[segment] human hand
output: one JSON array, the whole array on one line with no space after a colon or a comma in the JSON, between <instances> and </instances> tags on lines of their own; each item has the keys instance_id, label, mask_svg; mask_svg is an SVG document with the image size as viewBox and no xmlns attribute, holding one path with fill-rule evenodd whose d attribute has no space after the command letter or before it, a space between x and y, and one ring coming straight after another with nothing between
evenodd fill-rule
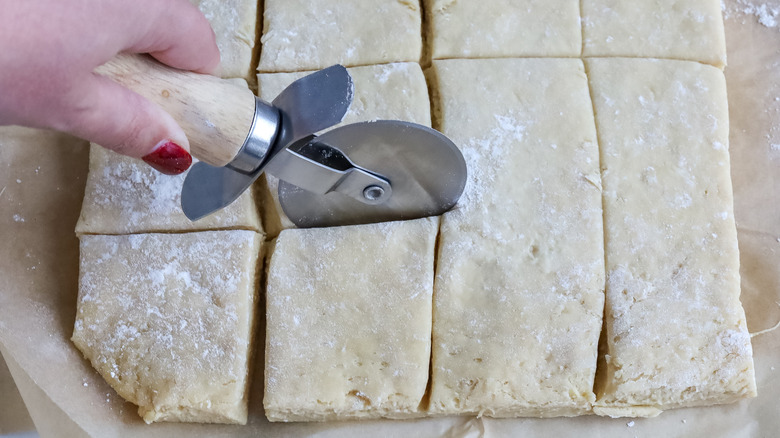
<instances>
[{"instance_id":1,"label":"human hand","mask_svg":"<svg viewBox=\"0 0 780 438\"><path fill-rule=\"evenodd\" d=\"M104 77L92 71L121 52L148 53L163 63L176 68L203 73L213 73L218 67L220 58L213 31L202 13L187 0L0 0L0 124L13 124L64 131L132 157L141 158L162 173L175 174L184 172L191 164L188 141L182 129L172 117L157 105Z\"/></svg>"}]
</instances>

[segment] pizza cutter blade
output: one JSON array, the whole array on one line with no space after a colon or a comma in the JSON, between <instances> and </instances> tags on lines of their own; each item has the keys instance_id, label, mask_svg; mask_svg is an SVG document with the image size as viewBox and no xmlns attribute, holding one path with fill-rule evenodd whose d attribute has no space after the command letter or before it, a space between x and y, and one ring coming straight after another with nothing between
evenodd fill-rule
<instances>
[{"instance_id":1,"label":"pizza cutter blade","mask_svg":"<svg viewBox=\"0 0 780 438\"><path fill-rule=\"evenodd\" d=\"M230 204L254 182L263 171L280 178L279 197L285 213L298 227L319 227L409 219L440 214L454 206L465 186L466 166L459 149L442 134L428 127L400 121L382 121L359 123L339 127L318 137L315 133L339 123L347 112L353 97L353 84L346 68L337 65L302 78L287 87L271 104L255 99L254 117L244 143L230 162L222 167L196 162L185 179L181 195L182 209L188 218L196 220Z\"/></svg>"},{"instance_id":2,"label":"pizza cutter blade","mask_svg":"<svg viewBox=\"0 0 780 438\"><path fill-rule=\"evenodd\" d=\"M464 190L467 172L465 161L460 151L446 136L428 127L404 121L383 120L345 125L320 135L304 139L273 158L266 168L267 172L280 178L278 192L280 203L286 215L297 226L303 228L358 224L411 219L442 214L454 206ZM302 155L313 163L306 172L288 163L287 154Z\"/></svg>"}]
</instances>

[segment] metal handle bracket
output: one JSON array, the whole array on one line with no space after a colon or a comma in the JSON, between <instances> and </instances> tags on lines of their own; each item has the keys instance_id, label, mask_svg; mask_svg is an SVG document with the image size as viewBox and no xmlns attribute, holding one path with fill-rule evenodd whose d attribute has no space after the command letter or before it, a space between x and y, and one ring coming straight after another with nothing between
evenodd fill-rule
<instances>
[{"instance_id":1,"label":"metal handle bracket","mask_svg":"<svg viewBox=\"0 0 780 438\"><path fill-rule=\"evenodd\" d=\"M392 196L392 188L389 180L385 177L358 166L337 148L317 141L315 135L310 135L283 149L273 156L268 164L264 167L264 171L284 181L314 193L321 194L338 192L370 205L382 204Z\"/></svg>"}]
</instances>

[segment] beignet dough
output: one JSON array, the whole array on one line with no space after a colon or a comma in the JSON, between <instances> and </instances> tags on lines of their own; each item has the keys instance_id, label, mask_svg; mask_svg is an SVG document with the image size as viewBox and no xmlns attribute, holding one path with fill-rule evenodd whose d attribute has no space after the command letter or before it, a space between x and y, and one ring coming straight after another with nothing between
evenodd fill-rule
<instances>
[{"instance_id":1,"label":"beignet dough","mask_svg":"<svg viewBox=\"0 0 780 438\"><path fill-rule=\"evenodd\" d=\"M438 218L427 218L412 221L329 228L284 230L279 236L270 261L266 298L267 321L264 408L269 421L326 421L355 418L402 418L422 415L419 409L428 381L431 334L431 300L433 284L434 252Z\"/></svg>"},{"instance_id":2,"label":"beignet dough","mask_svg":"<svg viewBox=\"0 0 780 438\"><path fill-rule=\"evenodd\" d=\"M382 119L397 119L430 126L431 122L429 97L425 78L418 63L393 63L381 65L347 68L354 82L354 94L353 101L343 121L334 127L357 122ZM259 188L262 199L263 222L268 236L276 236L283 229L296 227L284 213L278 199L278 179L264 173L265 185ZM285 88L296 80L312 72L258 74L259 97L270 102Z\"/></svg>"},{"instance_id":3,"label":"beignet dough","mask_svg":"<svg viewBox=\"0 0 780 438\"><path fill-rule=\"evenodd\" d=\"M663 58L698 61L722 68L726 62L726 50L724 24L719 0L660 0L646 1L604 0L582 0L582 17L584 41L583 56L587 57L606 56L612 57Z\"/></svg>"},{"instance_id":4,"label":"beignet dough","mask_svg":"<svg viewBox=\"0 0 780 438\"><path fill-rule=\"evenodd\" d=\"M183 213L180 202L181 189L186 173L175 176L164 175L140 160L126 157L92 144L90 150L90 162L82 208L76 228L76 234L122 234L152 232L187 231L196 231L218 229L246 229L262 231L259 215L252 190L248 190L229 206L195 222L191 222Z\"/></svg>"},{"instance_id":5,"label":"beignet dough","mask_svg":"<svg viewBox=\"0 0 780 438\"><path fill-rule=\"evenodd\" d=\"M253 50L257 36L256 28L258 20L258 0L189 0L200 9L210 23L215 33L217 45L221 54L220 75L226 78L247 78L251 75Z\"/></svg>"},{"instance_id":6,"label":"beignet dough","mask_svg":"<svg viewBox=\"0 0 780 438\"><path fill-rule=\"evenodd\" d=\"M528 0L521 2L514 0L424 0L427 13L429 50L433 59L547 56L552 57L579 57L582 49L579 0Z\"/></svg>"},{"instance_id":7,"label":"beignet dough","mask_svg":"<svg viewBox=\"0 0 780 438\"><path fill-rule=\"evenodd\" d=\"M756 394L750 338L740 300L739 259L729 167L727 94L724 75L716 68L698 63L672 60L594 59L587 61L596 114L601 153L605 217L607 277L605 319L607 348L605 369L600 369L596 414L618 416L642 416L677 407L726 403Z\"/></svg>"},{"instance_id":8,"label":"beignet dough","mask_svg":"<svg viewBox=\"0 0 780 438\"><path fill-rule=\"evenodd\" d=\"M433 353L430 413L435 414L475 414L497 417L574 415L587 413L595 397L592 392L603 309L604 261L598 152L593 114L583 62L575 59L500 59L492 60L446 60L433 63L439 98L434 100L443 132L462 148L469 170L469 180L459 204L442 218L434 299Z\"/></svg>"},{"instance_id":9,"label":"beignet dough","mask_svg":"<svg viewBox=\"0 0 780 438\"><path fill-rule=\"evenodd\" d=\"M143 234L116 236L82 236L78 304L73 341L104 379L125 399L139 406L139 413L147 423L162 421L233 423L245 424L247 417L248 366L257 293L257 271L262 235L252 231L235 230L177 234Z\"/></svg>"},{"instance_id":10,"label":"beignet dough","mask_svg":"<svg viewBox=\"0 0 780 438\"><path fill-rule=\"evenodd\" d=\"M422 45L421 14L419 2L415 0L265 0L262 46L258 68L259 72L286 72L322 69L338 63L347 67L394 62L418 62L421 57Z\"/></svg>"}]
</instances>

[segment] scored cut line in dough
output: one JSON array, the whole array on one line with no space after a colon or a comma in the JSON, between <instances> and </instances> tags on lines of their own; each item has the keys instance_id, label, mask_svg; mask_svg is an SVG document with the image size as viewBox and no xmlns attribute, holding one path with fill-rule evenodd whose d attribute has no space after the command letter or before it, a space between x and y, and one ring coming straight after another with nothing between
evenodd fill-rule
<instances>
[{"instance_id":1,"label":"scored cut line in dough","mask_svg":"<svg viewBox=\"0 0 780 438\"><path fill-rule=\"evenodd\" d=\"M430 409L431 414L478 414L498 417L576 415L588 412L595 398L592 392L603 307L604 262L598 153L592 108L582 61L571 59L498 59L494 60L446 60L433 63L439 98L435 101L443 130L463 151L470 173L465 191L457 207L443 216L434 297L433 358Z\"/></svg>"},{"instance_id":2,"label":"scored cut line in dough","mask_svg":"<svg viewBox=\"0 0 780 438\"><path fill-rule=\"evenodd\" d=\"M599 371L597 414L617 416L648 416L670 408L731 402L755 394L751 344L740 300L739 259L729 167L726 82L721 71L711 66L685 61L605 58L586 60L594 100L601 150L607 271L605 320L607 348L604 368Z\"/></svg>"}]
</instances>

